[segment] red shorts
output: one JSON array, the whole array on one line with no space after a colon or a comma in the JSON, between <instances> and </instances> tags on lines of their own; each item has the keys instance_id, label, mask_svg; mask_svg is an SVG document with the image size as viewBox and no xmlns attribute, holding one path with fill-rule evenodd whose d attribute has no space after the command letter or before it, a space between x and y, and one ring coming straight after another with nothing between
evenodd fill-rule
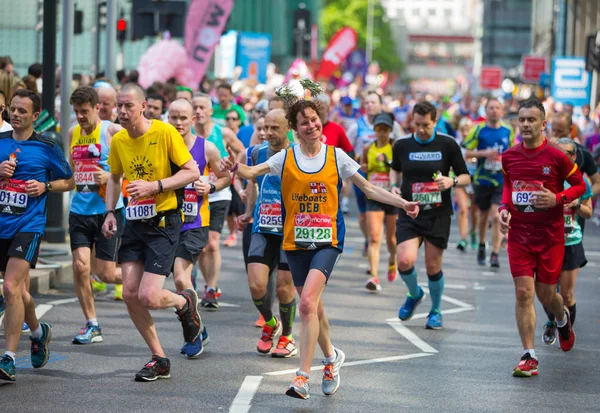
<instances>
[{"instance_id":1,"label":"red shorts","mask_svg":"<svg viewBox=\"0 0 600 413\"><path fill-rule=\"evenodd\" d=\"M522 276L526 276L535 277L536 281L545 284L553 285L558 283L562 268L565 246L563 244L536 246L512 243L509 240L507 249L511 273L514 278Z\"/></svg>"}]
</instances>

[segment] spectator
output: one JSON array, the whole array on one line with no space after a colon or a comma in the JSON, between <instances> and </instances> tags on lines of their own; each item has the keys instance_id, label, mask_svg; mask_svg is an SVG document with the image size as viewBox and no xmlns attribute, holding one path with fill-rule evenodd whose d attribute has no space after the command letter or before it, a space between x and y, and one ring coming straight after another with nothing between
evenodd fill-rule
<instances>
[{"instance_id":1,"label":"spectator","mask_svg":"<svg viewBox=\"0 0 600 413\"><path fill-rule=\"evenodd\" d=\"M31 75L26 75L22 80L24 84L26 89L30 90L37 94L39 94L35 77Z\"/></svg>"},{"instance_id":2,"label":"spectator","mask_svg":"<svg viewBox=\"0 0 600 413\"><path fill-rule=\"evenodd\" d=\"M1 56L0 59L0 71L4 71L10 73L8 74L14 75L14 64L10 56Z\"/></svg>"},{"instance_id":3,"label":"spectator","mask_svg":"<svg viewBox=\"0 0 600 413\"><path fill-rule=\"evenodd\" d=\"M137 70L133 70L129 73L128 82L129 83L133 83L138 84L139 78L139 73Z\"/></svg>"},{"instance_id":4,"label":"spectator","mask_svg":"<svg viewBox=\"0 0 600 413\"><path fill-rule=\"evenodd\" d=\"M164 98L162 95L154 93L146 96L147 105L144 115L148 119L162 120L162 116L165 112L166 107L166 103Z\"/></svg>"},{"instance_id":5,"label":"spectator","mask_svg":"<svg viewBox=\"0 0 600 413\"><path fill-rule=\"evenodd\" d=\"M12 126L8 123L8 119L5 119L6 107L6 98L3 93L3 92L0 91L0 132L4 132L12 130Z\"/></svg>"}]
</instances>

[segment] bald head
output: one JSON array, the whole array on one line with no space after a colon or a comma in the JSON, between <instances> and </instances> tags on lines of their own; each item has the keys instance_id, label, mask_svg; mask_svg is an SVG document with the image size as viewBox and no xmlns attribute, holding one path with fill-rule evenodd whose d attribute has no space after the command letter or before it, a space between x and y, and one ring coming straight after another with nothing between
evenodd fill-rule
<instances>
[{"instance_id":1,"label":"bald head","mask_svg":"<svg viewBox=\"0 0 600 413\"><path fill-rule=\"evenodd\" d=\"M270 145L272 149L279 150L287 146L288 141L287 136L289 129L288 123L286 117L286 112L282 109L275 109L270 111L269 111L265 117L265 133Z\"/></svg>"},{"instance_id":2,"label":"bald head","mask_svg":"<svg viewBox=\"0 0 600 413\"><path fill-rule=\"evenodd\" d=\"M194 110L192 105L187 99L178 99L173 101L169 107L168 122L173 125L184 138L193 138L191 132L191 128L195 120Z\"/></svg>"},{"instance_id":3,"label":"bald head","mask_svg":"<svg viewBox=\"0 0 600 413\"><path fill-rule=\"evenodd\" d=\"M145 93L143 89L138 85L134 83L127 83L120 89L119 94L134 94L137 99L139 103L141 103L145 101Z\"/></svg>"},{"instance_id":4,"label":"bald head","mask_svg":"<svg viewBox=\"0 0 600 413\"><path fill-rule=\"evenodd\" d=\"M99 118L102 120L114 121L114 111L116 107L116 91L110 84L104 83L100 86L96 87L96 91L98 95L99 104L100 104L99 114Z\"/></svg>"}]
</instances>

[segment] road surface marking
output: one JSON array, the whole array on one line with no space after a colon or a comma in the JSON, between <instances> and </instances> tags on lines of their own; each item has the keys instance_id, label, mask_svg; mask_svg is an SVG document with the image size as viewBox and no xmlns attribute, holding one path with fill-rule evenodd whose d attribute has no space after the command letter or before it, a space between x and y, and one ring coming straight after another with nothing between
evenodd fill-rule
<instances>
[{"instance_id":1,"label":"road surface marking","mask_svg":"<svg viewBox=\"0 0 600 413\"><path fill-rule=\"evenodd\" d=\"M407 327L398 320L393 321L387 323L405 338L423 352L428 353L438 353L438 351L420 338Z\"/></svg>"},{"instance_id":2,"label":"road surface marking","mask_svg":"<svg viewBox=\"0 0 600 413\"><path fill-rule=\"evenodd\" d=\"M492 277L496 275L496 273L494 272L489 271L485 271L481 273L483 276Z\"/></svg>"},{"instance_id":3,"label":"road surface marking","mask_svg":"<svg viewBox=\"0 0 600 413\"><path fill-rule=\"evenodd\" d=\"M264 376L246 376L236 396L233 401L231 406L229 410L230 413L246 413L250 410L251 406L251 402Z\"/></svg>"},{"instance_id":4,"label":"road surface marking","mask_svg":"<svg viewBox=\"0 0 600 413\"><path fill-rule=\"evenodd\" d=\"M473 306L460 300L444 295L442 295L441 300L447 302L463 308L472 308ZM422 287L425 292L429 294L431 293L427 287Z\"/></svg>"},{"instance_id":5,"label":"road surface marking","mask_svg":"<svg viewBox=\"0 0 600 413\"><path fill-rule=\"evenodd\" d=\"M460 307L441 311L443 315L460 313L462 312L471 311L475 310L475 307ZM428 317L429 313L416 313L418 314L414 314L411 320L418 319L423 319ZM387 321L385 322L392 322L399 321L399 319L397 318L390 318L385 320Z\"/></svg>"},{"instance_id":6,"label":"road surface marking","mask_svg":"<svg viewBox=\"0 0 600 413\"><path fill-rule=\"evenodd\" d=\"M54 306L55 305L59 305L71 303L76 302L78 302L78 298L76 297L73 298L63 299L51 301L47 302L46 304Z\"/></svg>"},{"instance_id":7,"label":"road surface marking","mask_svg":"<svg viewBox=\"0 0 600 413\"><path fill-rule=\"evenodd\" d=\"M44 304L38 304L35 310L36 316L38 319L38 320L50 310L54 307L52 305Z\"/></svg>"}]
</instances>

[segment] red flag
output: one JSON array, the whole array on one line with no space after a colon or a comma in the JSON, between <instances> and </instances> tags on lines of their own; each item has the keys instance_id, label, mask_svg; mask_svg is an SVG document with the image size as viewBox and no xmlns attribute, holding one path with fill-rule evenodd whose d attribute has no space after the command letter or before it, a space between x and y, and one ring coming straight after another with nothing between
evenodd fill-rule
<instances>
[{"instance_id":1,"label":"red flag","mask_svg":"<svg viewBox=\"0 0 600 413\"><path fill-rule=\"evenodd\" d=\"M319 69L316 76L317 79L329 79L333 73L346 59L351 52L357 45L357 35L355 30L349 27L345 27L341 29L333 36L324 52Z\"/></svg>"}]
</instances>

